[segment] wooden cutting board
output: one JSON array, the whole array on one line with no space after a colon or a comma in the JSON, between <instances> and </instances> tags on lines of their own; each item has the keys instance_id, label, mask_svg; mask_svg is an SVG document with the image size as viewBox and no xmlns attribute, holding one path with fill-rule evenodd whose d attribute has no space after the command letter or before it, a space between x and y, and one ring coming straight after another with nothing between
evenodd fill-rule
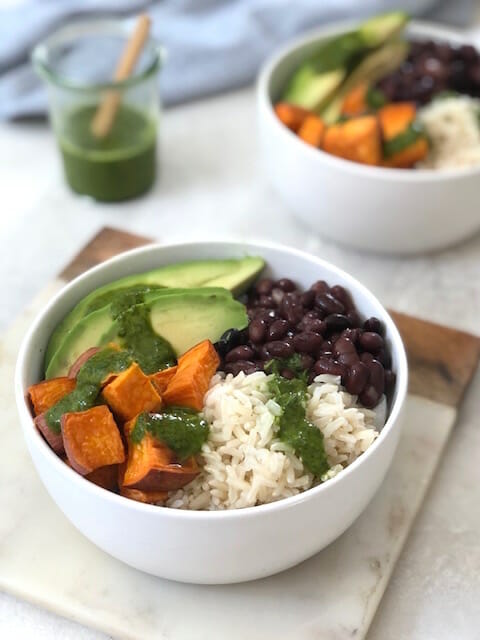
<instances>
[{"instance_id":1,"label":"wooden cutting board","mask_svg":"<svg viewBox=\"0 0 480 640\"><path fill-rule=\"evenodd\" d=\"M402 314L392 313L407 346L410 368L410 383L405 427L395 459L382 487L365 512L343 536L312 559L284 573L256 582L225 586L192 586L161 580L129 568L97 549L74 529L50 499L36 475L20 433L11 383L0 391L4 419L0 423L0 439L7 454L0 467L0 588L55 612L115 636L139 640L245 640L337 640L366 637L367 631L434 473L456 418L457 410L480 358L480 339L463 332L433 324ZM148 243L147 239L108 228L101 231L29 307L0 341L0 370L3 380L13 380L13 370L20 341L34 316L57 290L80 273L117 253Z\"/></svg>"}]
</instances>

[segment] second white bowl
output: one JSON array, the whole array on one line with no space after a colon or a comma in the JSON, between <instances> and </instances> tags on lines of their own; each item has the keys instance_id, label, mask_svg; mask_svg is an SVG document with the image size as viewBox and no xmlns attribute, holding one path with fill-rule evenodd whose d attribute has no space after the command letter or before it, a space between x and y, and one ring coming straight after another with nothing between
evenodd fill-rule
<instances>
[{"instance_id":1,"label":"second white bowl","mask_svg":"<svg viewBox=\"0 0 480 640\"><path fill-rule=\"evenodd\" d=\"M437 249L453 244L470 236L480 228L478 205L480 194L480 167L436 171L432 170L412 170L369 167L338 158L307 145L279 121L272 107L284 88L287 80L300 63L308 58L321 41L352 26L343 24L317 31L290 44L266 64L258 80L258 122L261 152L264 166L271 183L292 211L318 233L335 241L358 249L386 253L412 253ZM421 23L413 23L407 31L412 37L447 41L456 44L464 43L467 38L453 31Z\"/></svg>"}]
</instances>

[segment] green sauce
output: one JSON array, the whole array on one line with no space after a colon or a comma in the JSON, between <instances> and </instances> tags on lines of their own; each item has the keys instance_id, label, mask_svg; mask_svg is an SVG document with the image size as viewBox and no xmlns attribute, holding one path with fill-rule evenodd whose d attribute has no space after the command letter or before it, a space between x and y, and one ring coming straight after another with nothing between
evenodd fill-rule
<instances>
[{"instance_id":1,"label":"green sauce","mask_svg":"<svg viewBox=\"0 0 480 640\"><path fill-rule=\"evenodd\" d=\"M414 122L405 129L405 130L391 139L383 143L383 149L385 157L388 158L404 150L412 145L421 138L425 138L425 132L422 126L419 122Z\"/></svg>"},{"instance_id":2,"label":"green sauce","mask_svg":"<svg viewBox=\"0 0 480 640\"><path fill-rule=\"evenodd\" d=\"M282 409L282 413L278 420L279 429L278 436L282 441L291 446L295 453L302 461L306 469L316 477L321 477L329 468L324 448L322 432L306 419L306 401L307 383L305 377L300 377L289 380L275 373L269 384L269 388L275 399Z\"/></svg>"},{"instance_id":3,"label":"green sauce","mask_svg":"<svg viewBox=\"0 0 480 640\"><path fill-rule=\"evenodd\" d=\"M147 432L166 444L175 454L180 461L198 453L208 437L209 427L207 423L197 412L192 409L181 407L170 407L164 411L156 414L143 413L137 419L135 426L130 435L131 440L135 443L139 443Z\"/></svg>"},{"instance_id":4,"label":"green sauce","mask_svg":"<svg viewBox=\"0 0 480 640\"><path fill-rule=\"evenodd\" d=\"M67 116L63 129L59 135L59 143L63 158L65 173L71 188L78 193L88 195L100 201L120 201L135 197L147 191L153 183L155 175L156 153L156 127L143 113L121 104L118 110L110 133L103 139L95 138L90 129L92 119L96 111L96 106L82 107L73 111Z\"/></svg>"},{"instance_id":5,"label":"green sauce","mask_svg":"<svg viewBox=\"0 0 480 640\"><path fill-rule=\"evenodd\" d=\"M128 353L107 347L96 353L83 365L78 374L76 388L64 397L46 412L46 421L51 430L58 434L61 430L61 418L64 413L85 411L97 404L102 383L110 373L120 373L129 367L133 359Z\"/></svg>"},{"instance_id":6,"label":"green sauce","mask_svg":"<svg viewBox=\"0 0 480 640\"><path fill-rule=\"evenodd\" d=\"M87 315L101 308L110 304L115 304L114 313L117 315L130 306L141 303L144 299L143 294L160 289L164 289L162 285L148 284L149 285L139 284L107 291L104 293L95 297L86 307L84 315Z\"/></svg>"},{"instance_id":7,"label":"green sauce","mask_svg":"<svg viewBox=\"0 0 480 640\"><path fill-rule=\"evenodd\" d=\"M176 364L175 352L168 341L156 334L151 325L149 309L147 305L137 305L125 310L117 316L113 314L124 307L121 302L112 306L112 314L119 327L118 333L122 346L130 353L132 357L146 374L153 373L167 367Z\"/></svg>"}]
</instances>

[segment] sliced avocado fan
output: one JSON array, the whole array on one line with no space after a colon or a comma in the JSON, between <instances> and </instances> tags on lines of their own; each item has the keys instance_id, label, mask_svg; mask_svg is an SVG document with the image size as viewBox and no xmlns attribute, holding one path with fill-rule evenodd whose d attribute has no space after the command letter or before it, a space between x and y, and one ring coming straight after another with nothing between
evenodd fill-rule
<instances>
[{"instance_id":1,"label":"sliced avocado fan","mask_svg":"<svg viewBox=\"0 0 480 640\"><path fill-rule=\"evenodd\" d=\"M78 321L90 313L110 303L120 291L122 295L129 290L133 294L173 287L178 288L223 287L232 291L235 295L239 295L247 289L264 267L264 261L261 257L247 256L239 259L212 260L201 260L177 263L146 272L125 277L98 288L82 299L65 317L57 326L50 337L45 359L45 368L47 369L65 337Z\"/></svg>"}]
</instances>

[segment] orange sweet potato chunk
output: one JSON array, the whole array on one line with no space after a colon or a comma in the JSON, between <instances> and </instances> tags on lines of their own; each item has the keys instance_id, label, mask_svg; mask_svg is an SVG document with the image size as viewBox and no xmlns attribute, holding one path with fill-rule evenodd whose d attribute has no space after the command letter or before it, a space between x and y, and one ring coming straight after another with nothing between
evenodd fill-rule
<instances>
[{"instance_id":1,"label":"orange sweet potato chunk","mask_svg":"<svg viewBox=\"0 0 480 640\"><path fill-rule=\"evenodd\" d=\"M221 362L213 345L209 340L205 340L188 351L179 358L176 373L162 396L166 404L189 407L199 411L203 408L203 399L212 378Z\"/></svg>"},{"instance_id":2,"label":"orange sweet potato chunk","mask_svg":"<svg viewBox=\"0 0 480 640\"><path fill-rule=\"evenodd\" d=\"M380 165L382 158L382 149L380 128L377 118L372 115L355 118L343 123L336 124L327 128L324 135L322 146L323 150L333 155L352 161L369 165Z\"/></svg>"},{"instance_id":3,"label":"orange sweet potato chunk","mask_svg":"<svg viewBox=\"0 0 480 640\"><path fill-rule=\"evenodd\" d=\"M342 115L351 117L358 116L369 110L366 101L366 97L368 89L368 83L361 83L352 89L345 97L342 104L341 111Z\"/></svg>"},{"instance_id":4,"label":"orange sweet potato chunk","mask_svg":"<svg viewBox=\"0 0 480 640\"><path fill-rule=\"evenodd\" d=\"M168 496L168 492L164 491L153 491L147 492L136 489L126 488L128 487L122 487L120 493L124 497L140 502L148 504L157 504L165 502Z\"/></svg>"},{"instance_id":5,"label":"orange sweet potato chunk","mask_svg":"<svg viewBox=\"0 0 480 640\"><path fill-rule=\"evenodd\" d=\"M174 454L168 447L147 432L139 443L133 442L129 436L135 424L135 419L124 425L128 440L128 455L124 471L120 480L120 487L148 492L167 491L175 490L184 486L193 480L200 471L194 457L189 458L181 464L176 463Z\"/></svg>"},{"instance_id":6,"label":"orange sweet potato chunk","mask_svg":"<svg viewBox=\"0 0 480 640\"><path fill-rule=\"evenodd\" d=\"M86 479L103 488L110 491L116 491L118 488L118 464L113 464L97 468L93 471L85 476Z\"/></svg>"},{"instance_id":7,"label":"orange sweet potato chunk","mask_svg":"<svg viewBox=\"0 0 480 640\"><path fill-rule=\"evenodd\" d=\"M144 374L137 363L134 363L125 371L119 374L114 380L104 387L103 392L103 397L113 411L121 420L126 421L130 420L140 413L159 410L162 404L162 400L148 376Z\"/></svg>"},{"instance_id":8,"label":"orange sweet potato chunk","mask_svg":"<svg viewBox=\"0 0 480 640\"><path fill-rule=\"evenodd\" d=\"M385 140L390 140L406 130L409 125L415 120L416 114L416 105L412 102L400 102L387 104L378 111L378 115L383 136Z\"/></svg>"},{"instance_id":9,"label":"orange sweet potato chunk","mask_svg":"<svg viewBox=\"0 0 480 640\"><path fill-rule=\"evenodd\" d=\"M396 168L411 168L418 162L422 160L427 156L429 149L427 138L419 138L418 140L403 150L396 153L392 156L384 161L384 166Z\"/></svg>"},{"instance_id":10,"label":"orange sweet potato chunk","mask_svg":"<svg viewBox=\"0 0 480 640\"><path fill-rule=\"evenodd\" d=\"M306 118L300 127L297 135L306 143L317 148L321 146L325 129L325 124L317 115L311 115Z\"/></svg>"},{"instance_id":11,"label":"orange sweet potato chunk","mask_svg":"<svg viewBox=\"0 0 480 640\"><path fill-rule=\"evenodd\" d=\"M57 433L52 430L47 423L45 413L43 413L35 417L34 422L36 427L42 435L49 445L54 452L58 455L64 454L64 446L62 433Z\"/></svg>"},{"instance_id":12,"label":"orange sweet potato chunk","mask_svg":"<svg viewBox=\"0 0 480 640\"><path fill-rule=\"evenodd\" d=\"M62 416L61 426L65 451L72 468L82 475L87 475L101 467L122 463L125 459L124 447L118 428L110 411L105 405L100 405L82 412L67 413Z\"/></svg>"},{"instance_id":13,"label":"orange sweet potato chunk","mask_svg":"<svg viewBox=\"0 0 480 640\"><path fill-rule=\"evenodd\" d=\"M35 415L38 416L46 411L75 388L75 380L65 377L59 377L43 381L28 388L28 393L32 403Z\"/></svg>"},{"instance_id":14,"label":"orange sweet potato chunk","mask_svg":"<svg viewBox=\"0 0 480 640\"><path fill-rule=\"evenodd\" d=\"M296 133L304 121L312 112L298 106L284 102L278 102L274 108L275 112L280 121L287 127Z\"/></svg>"},{"instance_id":15,"label":"orange sweet potato chunk","mask_svg":"<svg viewBox=\"0 0 480 640\"><path fill-rule=\"evenodd\" d=\"M177 366L172 366L150 375L149 377L159 394L162 395L166 389L169 383L177 372Z\"/></svg>"}]
</instances>

